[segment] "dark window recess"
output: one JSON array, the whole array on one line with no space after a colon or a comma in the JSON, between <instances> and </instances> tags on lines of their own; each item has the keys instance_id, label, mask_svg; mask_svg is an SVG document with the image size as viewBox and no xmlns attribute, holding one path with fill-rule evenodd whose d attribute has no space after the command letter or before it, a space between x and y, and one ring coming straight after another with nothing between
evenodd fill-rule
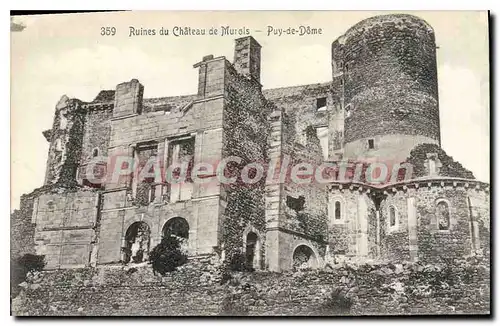
<instances>
[{"instance_id":1,"label":"dark window recess","mask_svg":"<svg viewBox=\"0 0 500 326\"><path fill-rule=\"evenodd\" d=\"M392 227L396 226L396 212L394 207L392 206L391 205L389 212L390 223L390 227Z\"/></svg>"},{"instance_id":2,"label":"dark window recess","mask_svg":"<svg viewBox=\"0 0 500 326\"><path fill-rule=\"evenodd\" d=\"M303 196L299 196L298 198L290 197L292 196L287 196L286 199L286 205L293 210L299 212L297 211L302 211L304 208L305 201L305 197Z\"/></svg>"},{"instance_id":3,"label":"dark window recess","mask_svg":"<svg viewBox=\"0 0 500 326\"><path fill-rule=\"evenodd\" d=\"M338 201L336 201L335 204L335 218L336 220L340 220L341 218L341 203Z\"/></svg>"},{"instance_id":4,"label":"dark window recess","mask_svg":"<svg viewBox=\"0 0 500 326\"><path fill-rule=\"evenodd\" d=\"M99 156L99 151L96 147L93 151L93 152L92 156L95 157Z\"/></svg>"},{"instance_id":5,"label":"dark window recess","mask_svg":"<svg viewBox=\"0 0 500 326\"><path fill-rule=\"evenodd\" d=\"M147 182L151 180L148 178L144 180L146 181L137 185L137 193L136 197L137 199L137 203L141 205L146 205L154 201L155 199L155 193L156 185L153 183Z\"/></svg>"},{"instance_id":6,"label":"dark window recess","mask_svg":"<svg viewBox=\"0 0 500 326\"><path fill-rule=\"evenodd\" d=\"M316 99L316 108L318 111L322 111L326 110L327 101L326 97L322 97L324 98L320 98Z\"/></svg>"},{"instance_id":7,"label":"dark window recess","mask_svg":"<svg viewBox=\"0 0 500 326\"><path fill-rule=\"evenodd\" d=\"M191 175L191 171L194 164L194 158L195 140L194 136L189 138L172 141L169 145L169 157L168 162L169 166L175 163L182 164L188 162L186 177L185 182L192 182ZM181 177L180 174L181 168L177 168L172 171L172 177L177 178Z\"/></svg>"},{"instance_id":8,"label":"dark window recess","mask_svg":"<svg viewBox=\"0 0 500 326\"><path fill-rule=\"evenodd\" d=\"M374 139L369 139L368 142L368 148L370 149L374 149Z\"/></svg>"},{"instance_id":9,"label":"dark window recess","mask_svg":"<svg viewBox=\"0 0 500 326\"><path fill-rule=\"evenodd\" d=\"M185 219L181 217L175 217L171 219L164 225L162 232L162 236L165 237L174 236L179 237L184 239L188 239L189 237L189 225L186 219Z\"/></svg>"},{"instance_id":10,"label":"dark window recess","mask_svg":"<svg viewBox=\"0 0 500 326\"><path fill-rule=\"evenodd\" d=\"M345 67L345 73L348 73L349 71L349 66L346 62Z\"/></svg>"},{"instance_id":11,"label":"dark window recess","mask_svg":"<svg viewBox=\"0 0 500 326\"><path fill-rule=\"evenodd\" d=\"M246 251L246 261L247 267L251 268L255 268L254 263L255 254L258 237L256 233L252 232L250 232L247 236L246 248L245 253Z\"/></svg>"},{"instance_id":12,"label":"dark window recess","mask_svg":"<svg viewBox=\"0 0 500 326\"><path fill-rule=\"evenodd\" d=\"M138 146L136 156L139 162L139 178L136 190L136 200L139 205L146 205L154 201L155 193L155 179L152 175L158 172L154 170L154 165L149 166L149 171L142 171L147 167L149 160L155 160L157 155L157 146L156 142L151 144L146 144Z\"/></svg>"},{"instance_id":13,"label":"dark window recess","mask_svg":"<svg viewBox=\"0 0 500 326\"><path fill-rule=\"evenodd\" d=\"M344 81L342 77L340 80L340 85L343 86L344 85Z\"/></svg>"},{"instance_id":14,"label":"dark window recess","mask_svg":"<svg viewBox=\"0 0 500 326\"><path fill-rule=\"evenodd\" d=\"M439 230L449 230L450 226L450 212L448 204L444 201L440 201L437 205L437 209L438 223Z\"/></svg>"}]
</instances>

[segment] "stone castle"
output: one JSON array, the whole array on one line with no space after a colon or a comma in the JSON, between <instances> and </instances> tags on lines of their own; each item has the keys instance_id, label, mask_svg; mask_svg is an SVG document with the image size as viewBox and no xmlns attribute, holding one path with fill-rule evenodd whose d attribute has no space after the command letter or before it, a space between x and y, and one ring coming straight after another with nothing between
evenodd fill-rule
<instances>
[{"instance_id":1,"label":"stone castle","mask_svg":"<svg viewBox=\"0 0 500 326\"><path fill-rule=\"evenodd\" d=\"M222 57L206 56L193 67L199 71L198 94L159 98L143 98L143 85L136 79L117 85L116 90L102 90L91 103L63 96L57 104L52 128L42 133L50 144L44 186L22 197L20 209L11 214L12 253L15 257L29 251L45 256L47 269L94 267L101 265L139 263L146 260L149 252L166 234L181 237L191 258L213 255L226 259L240 252L253 268L259 270L284 271L299 266L318 268L344 260L433 261L476 254L489 255L490 239L490 204L489 185L474 179L473 175L441 150L435 35L432 27L419 18L409 15L383 15L361 21L332 43L331 52L332 80L326 83L263 90L260 80L261 46L252 36L236 39L233 63ZM229 157L240 157L243 163L233 166L238 171L245 163L281 161L286 156L295 164L309 162L318 166L325 162L349 162L348 173L355 174L355 167L370 162L411 163L411 176L376 184L360 179L336 179L324 184L299 184L292 182L257 182L251 186L230 185L217 181L206 183L187 182L176 184L153 178L139 180L133 172L112 183L95 183L88 178L88 168L103 174L110 169L110 158L125 154L142 164L156 156L167 166L173 162L220 162Z\"/></svg>"}]
</instances>

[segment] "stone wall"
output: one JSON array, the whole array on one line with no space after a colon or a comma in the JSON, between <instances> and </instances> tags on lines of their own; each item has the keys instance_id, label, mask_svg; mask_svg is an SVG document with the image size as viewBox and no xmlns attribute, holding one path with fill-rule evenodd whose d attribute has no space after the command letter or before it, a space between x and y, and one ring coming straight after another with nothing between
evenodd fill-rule
<instances>
[{"instance_id":1,"label":"stone wall","mask_svg":"<svg viewBox=\"0 0 500 326\"><path fill-rule=\"evenodd\" d=\"M148 142L155 146L163 168L168 167L171 154L169 150L170 144L183 137L194 137L194 164L201 163L216 164L221 160L223 131L222 127L224 104L224 78L226 61L223 57L210 60L206 60L196 65L199 69L200 76L200 94L194 95L143 100L140 93L129 99L129 93L117 92L117 96L125 97L116 101L128 106L136 115L118 116L112 119L109 146L109 155L117 157L121 155L131 156L137 154L136 148ZM220 236L219 203L220 185L215 179L214 182L189 184L185 181L178 187L191 187L189 195L174 199L170 195L173 186L165 184L165 179L154 181L164 184L154 187L155 199L151 202L139 204L134 196L136 195L134 179L138 177L132 173L121 178L119 182L107 185L103 195L103 207L99 246L99 263L112 263L120 260L122 243L128 228L135 222L145 222L151 231L150 248L154 247L161 240L163 228L166 222L175 217L181 217L189 223L189 254L209 253L218 245ZM123 89L133 91L140 90L132 80L128 88L125 83L118 86Z\"/></svg>"},{"instance_id":2,"label":"stone wall","mask_svg":"<svg viewBox=\"0 0 500 326\"><path fill-rule=\"evenodd\" d=\"M85 122L83 138L81 164L84 164L88 162L93 158L95 148L98 152L98 156L107 157L108 151L108 145L110 137L111 125L110 120L113 114L113 108L111 105L105 106L96 104L94 105L87 105L86 108L87 112Z\"/></svg>"},{"instance_id":3,"label":"stone wall","mask_svg":"<svg viewBox=\"0 0 500 326\"><path fill-rule=\"evenodd\" d=\"M340 189L337 188L330 191L328 202L328 238L329 250L331 258L340 257L349 257L356 256L373 259L377 258L377 239L376 234L377 230L376 219L374 215L375 206L365 189L344 188ZM335 219L335 202L340 202L340 219Z\"/></svg>"},{"instance_id":4,"label":"stone wall","mask_svg":"<svg viewBox=\"0 0 500 326\"><path fill-rule=\"evenodd\" d=\"M48 133L50 141L47 164L45 179L45 185L56 184L67 186L76 184L76 179L78 167L80 163L85 120L85 114L82 108L82 101L75 99L70 99L64 95L56 106L55 115L51 132Z\"/></svg>"},{"instance_id":5,"label":"stone wall","mask_svg":"<svg viewBox=\"0 0 500 326\"><path fill-rule=\"evenodd\" d=\"M489 203L489 191L479 186L469 186L465 180L457 181L447 180L445 184L438 181L423 183L415 188L415 184L409 184L407 188L389 189L381 203L380 218L380 242L381 258L397 261L412 260L421 260L427 262L439 262L447 259L467 256L477 252L489 256L490 232ZM448 205L450 217L450 227L446 230L440 230L438 226L437 213L437 203L443 199ZM396 209L396 227L389 226L389 210L392 206Z\"/></svg>"},{"instance_id":6,"label":"stone wall","mask_svg":"<svg viewBox=\"0 0 500 326\"><path fill-rule=\"evenodd\" d=\"M449 265L400 264L358 265L345 265L329 271L298 271L279 274L267 272L225 274L223 279L215 266L206 263L207 257L204 261L190 262L163 278L152 274L150 266L137 266L132 268L112 267L45 272L37 275L27 283L22 284L23 290L19 296L13 300L12 307L14 315L73 316L155 316L202 315L291 316L354 315L490 314L490 272L488 263L474 258L467 261L455 261Z\"/></svg>"},{"instance_id":7,"label":"stone wall","mask_svg":"<svg viewBox=\"0 0 500 326\"><path fill-rule=\"evenodd\" d=\"M95 240L95 228L97 217L98 194L95 190L85 189L68 191L66 188L63 193L49 192L40 195L35 198L33 221L36 225L36 229L34 242L37 254L45 255L46 269L90 266L90 254L92 250L92 244Z\"/></svg>"},{"instance_id":8,"label":"stone wall","mask_svg":"<svg viewBox=\"0 0 500 326\"><path fill-rule=\"evenodd\" d=\"M34 253L34 243L35 225L32 219L33 213L33 198L24 194L21 198L20 208L18 210L14 210L11 215L10 224L10 243L11 257L15 259L27 253Z\"/></svg>"},{"instance_id":9,"label":"stone wall","mask_svg":"<svg viewBox=\"0 0 500 326\"><path fill-rule=\"evenodd\" d=\"M225 90L226 95L223 121L223 143L222 154L224 158L235 157L242 159L240 163L230 163L225 172L227 177L235 177L235 183L223 185L225 207L223 211L222 234L221 240L228 260L235 255L246 252L245 246L247 234L253 231L258 237L255 254L259 258L253 260L254 264L253 268L260 269L264 268L265 254L264 246L265 240L265 214L264 189L266 176L265 171L258 171L254 169L245 170L247 165L254 164L262 166L267 163L268 136L270 127L267 118L270 112L270 108L261 91L261 86L255 78L248 78L237 71L231 64L226 63ZM260 175L260 179L255 183L251 179Z\"/></svg>"},{"instance_id":10,"label":"stone wall","mask_svg":"<svg viewBox=\"0 0 500 326\"><path fill-rule=\"evenodd\" d=\"M336 132L335 128L329 128L333 113L334 102L331 92L330 83L324 83L274 89L264 90L264 95L272 104L280 118L275 122L280 140L279 152L278 156L272 157L281 159L280 165L289 164L286 179L281 185L273 200L277 206L279 217L273 228L278 227L280 233L275 235L275 244L272 250L279 252L279 267L274 267L273 270L287 270L291 268L294 251L298 246L303 245L310 247L321 265L321 258L324 254L327 236L327 201L326 186L317 183L311 176L309 183L305 178L303 184L291 179L292 167L302 163L308 163L315 167L319 166L325 159L331 156L333 144L332 140ZM321 143L317 133L317 128L328 128L326 145ZM301 202L300 207L293 207L292 202ZM324 104L318 110L319 103Z\"/></svg>"}]
</instances>

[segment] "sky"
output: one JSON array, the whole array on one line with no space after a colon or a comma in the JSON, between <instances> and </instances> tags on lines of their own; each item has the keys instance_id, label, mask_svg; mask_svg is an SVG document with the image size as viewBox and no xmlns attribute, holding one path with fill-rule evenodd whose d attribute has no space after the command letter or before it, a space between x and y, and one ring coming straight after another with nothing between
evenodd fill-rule
<instances>
[{"instance_id":1,"label":"sky","mask_svg":"<svg viewBox=\"0 0 500 326\"><path fill-rule=\"evenodd\" d=\"M115 89L117 84L136 78L143 84L145 98L192 94L197 93L198 71L192 66L206 55L224 56L232 62L235 35L190 36L158 35L162 27L171 31L174 26L222 30L223 25L236 29L247 28L262 46L261 61L261 81L264 88L272 88L331 81L331 43L357 22L372 16L391 12L345 11L247 12L140 12L44 15L15 17L15 29L11 34L11 209L18 208L21 195L43 185L47 158L48 144L41 132L51 128L56 104L63 95L89 102L103 89ZM436 35L441 132L441 145L448 154L474 173L478 180L490 182L489 167L490 152L489 141L489 92L488 17L486 12L472 11L413 11L407 12L425 20L433 27ZM323 30L321 35L267 35L268 26L285 29L302 25ZM137 30L156 29L156 35L129 36L131 26ZM101 27L116 27L114 36L101 36Z\"/></svg>"}]
</instances>

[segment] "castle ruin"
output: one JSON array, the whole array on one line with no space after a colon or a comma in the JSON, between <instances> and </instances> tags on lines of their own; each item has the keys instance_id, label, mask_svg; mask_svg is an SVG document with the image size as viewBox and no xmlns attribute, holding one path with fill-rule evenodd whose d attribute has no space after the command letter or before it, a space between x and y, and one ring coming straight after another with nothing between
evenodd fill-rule
<instances>
[{"instance_id":1,"label":"castle ruin","mask_svg":"<svg viewBox=\"0 0 500 326\"><path fill-rule=\"evenodd\" d=\"M344 260L432 261L475 254L490 255L490 206L489 185L474 179L472 174L450 158L441 148L435 34L425 21L410 15L385 15L362 20L333 42L331 50L332 80L326 83L263 90L260 80L261 46L252 36L236 39L233 63L223 57L206 56L192 67L199 71L198 92L193 95L143 99L144 86L136 79L117 85L115 90L102 90L91 103L62 96L56 107L52 128L42 133L50 144L44 186L22 197L21 208L12 214L12 255L17 256L29 251L45 256L47 269L94 267L101 265L131 264L147 260L149 251L168 233L183 239L190 258L215 255L225 259L240 252L255 270L285 271L302 266L318 268ZM96 183L88 177L89 173L108 174L115 159L124 155L132 158L142 166L153 156L168 166L175 162L186 162L190 167L203 163L217 163L234 156L242 160L232 168L241 171L245 165L256 162L282 162L287 156L291 167L306 162L318 166L326 162L347 162L347 176L366 170L367 162L399 164L411 163L411 177L386 180L378 184L362 179L335 180L325 183L267 182L265 178L251 185L226 184L215 178L207 183L188 181L177 184L156 177L141 179L134 172L121 176L116 182Z\"/></svg>"}]
</instances>

